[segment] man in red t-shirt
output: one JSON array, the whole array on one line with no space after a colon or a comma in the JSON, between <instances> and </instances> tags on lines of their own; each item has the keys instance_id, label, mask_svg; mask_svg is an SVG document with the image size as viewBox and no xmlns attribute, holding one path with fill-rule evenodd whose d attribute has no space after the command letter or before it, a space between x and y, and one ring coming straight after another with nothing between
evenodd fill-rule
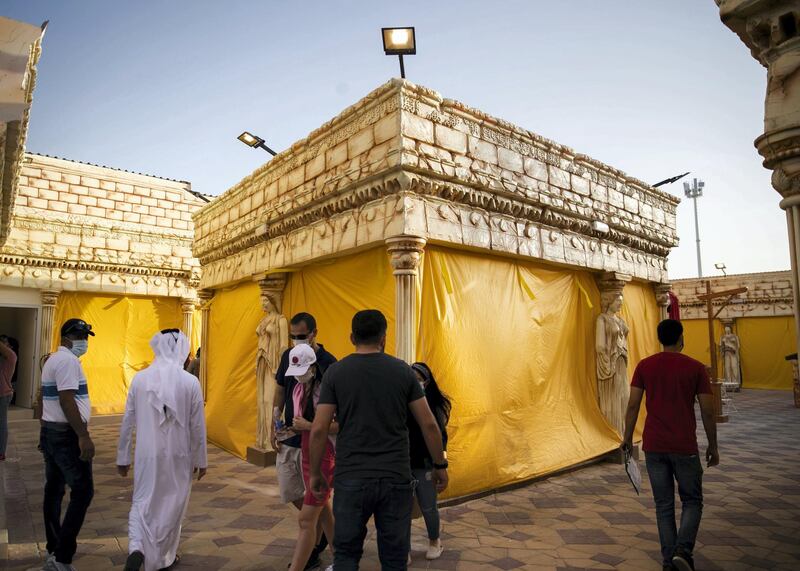
<instances>
[{"instance_id":1,"label":"man in red t-shirt","mask_svg":"<svg viewBox=\"0 0 800 571\"><path fill-rule=\"evenodd\" d=\"M646 406L647 414L643 436L646 465L654 497L664 570L694 571L692 554L702 514L702 468L696 439L695 398L699 400L702 419L709 443L706 453L707 467L719 464L719 457L711 387L705 365L681 353L684 346L683 327L679 321L668 319L658 325L657 334L664 351L641 361L637 366L632 380L622 449L630 450L643 395L647 393ZM682 504L680 528L676 530L674 492L674 486L676 479Z\"/></svg>"}]
</instances>

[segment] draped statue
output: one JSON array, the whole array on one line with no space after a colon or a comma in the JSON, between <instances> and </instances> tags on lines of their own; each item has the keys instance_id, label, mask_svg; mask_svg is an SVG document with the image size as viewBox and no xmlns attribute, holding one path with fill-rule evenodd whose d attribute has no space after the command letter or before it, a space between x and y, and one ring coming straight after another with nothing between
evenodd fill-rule
<instances>
[{"instance_id":1,"label":"draped statue","mask_svg":"<svg viewBox=\"0 0 800 571\"><path fill-rule=\"evenodd\" d=\"M629 385L627 377L627 366L628 356L627 345L628 325L617 315L622 305L622 294L615 292L601 293L601 303L603 311L597 319L596 326L596 344L598 393L600 409L610 424L622 434L624 430L625 412L629 396Z\"/></svg>"},{"instance_id":2,"label":"draped statue","mask_svg":"<svg viewBox=\"0 0 800 571\"><path fill-rule=\"evenodd\" d=\"M258 347L256 364L257 394L257 405L258 409L256 447L263 449L270 448L269 439L269 423L272 417L271 410L271 402L274 391L275 375L280 363L282 354L289 344L287 319L279 312L279 294L273 292L261 293L262 306L265 316L259 324L256 331L258 338Z\"/></svg>"},{"instance_id":3,"label":"draped statue","mask_svg":"<svg viewBox=\"0 0 800 571\"><path fill-rule=\"evenodd\" d=\"M733 333L730 326L725 326L725 332L721 338L720 343L720 347L723 363L723 377L726 383L733 384L741 388L740 366L740 341L737 335Z\"/></svg>"}]
</instances>

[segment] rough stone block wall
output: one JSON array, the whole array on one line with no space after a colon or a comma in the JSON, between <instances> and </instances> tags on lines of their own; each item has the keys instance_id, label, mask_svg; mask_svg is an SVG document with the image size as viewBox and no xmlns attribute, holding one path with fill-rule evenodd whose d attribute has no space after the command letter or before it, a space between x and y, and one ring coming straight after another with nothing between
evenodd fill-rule
<instances>
[{"instance_id":1,"label":"rough stone block wall","mask_svg":"<svg viewBox=\"0 0 800 571\"><path fill-rule=\"evenodd\" d=\"M672 282L673 291L680 301L682 319L699 319L707 317L706 304L697 297L706 293L705 281L709 281L712 290L717 292L747 287L749 292L735 296L727 308L720 313L720 318L744 317L793 316L793 298L791 272L786 271L731 275L723 277L681 279ZM715 307L721 305L722 301L715 301Z\"/></svg>"},{"instance_id":2,"label":"rough stone block wall","mask_svg":"<svg viewBox=\"0 0 800 571\"><path fill-rule=\"evenodd\" d=\"M45 282L52 280L52 287L58 287L61 279L63 289L82 289L92 284L105 289L138 293L164 292L168 280L164 272L197 277L200 263L192 256L193 223L192 214L206 202L190 192L190 183L165 179L40 155L27 154L21 169L9 238L0 253L7 267L0 276L0 283L7 285L49 287ZM38 277L14 263L16 257L39 260L42 268L60 268L56 277L48 269L38 270ZM78 262L104 268L93 272L69 271L69 262ZM162 275L166 277L154 286L146 276ZM134 283L124 278L126 274L143 275ZM107 272L116 273L119 279L113 282Z\"/></svg>"}]
</instances>

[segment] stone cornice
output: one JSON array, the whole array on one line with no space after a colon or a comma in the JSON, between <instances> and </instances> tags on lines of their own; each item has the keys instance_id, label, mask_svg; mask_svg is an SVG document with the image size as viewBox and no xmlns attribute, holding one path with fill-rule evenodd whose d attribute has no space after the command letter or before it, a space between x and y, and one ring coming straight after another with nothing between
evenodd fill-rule
<instances>
[{"instance_id":1,"label":"stone cornice","mask_svg":"<svg viewBox=\"0 0 800 571\"><path fill-rule=\"evenodd\" d=\"M6 242L11 225L11 219L13 215L21 164L22 164L29 123L31 105L37 77L37 65L42 53L41 43L44 32L43 26L41 32L35 40L30 44L27 56L26 70L22 82L24 109L19 122L7 122L0 151L5 155L4 161L0 161L0 247ZM13 72L10 76L12 81L17 77ZM20 24L30 29L30 25Z\"/></svg>"},{"instance_id":2,"label":"stone cornice","mask_svg":"<svg viewBox=\"0 0 800 571\"><path fill-rule=\"evenodd\" d=\"M675 215L678 198L651 187L611 167L547 139L405 81L392 80L287 150L194 214L195 236L192 253L201 260L204 287L215 287L228 280L248 279L245 267L256 272L281 268L283 263L306 263L306 254L293 254L288 243L281 246L287 253L272 253L272 245L294 240L307 244L319 240L338 243L340 249L316 248L317 256L343 255L348 247L362 248L395 235L388 227L403 229L413 222L401 218L418 216L408 204L438 205L439 213L425 215L436 228L413 234L437 243L497 250L574 266L632 273L639 279L665 281L665 257L676 244ZM343 237L362 227L371 228L356 241ZM368 215L386 221L387 228L374 228ZM454 235L438 229L452 224ZM400 210L391 212L390 202Z\"/></svg>"},{"instance_id":3,"label":"stone cornice","mask_svg":"<svg viewBox=\"0 0 800 571\"><path fill-rule=\"evenodd\" d=\"M197 271L190 269L174 269L150 266L102 263L98 262L33 257L28 255L17 255L6 253L0 253L0 264L11 266L17 266L21 268L40 268L55 269L74 272L78 271L88 272L122 274L133 276L144 276L180 279L192 283L199 283Z\"/></svg>"},{"instance_id":4,"label":"stone cornice","mask_svg":"<svg viewBox=\"0 0 800 571\"><path fill-rule=\"evenodd\" d=\"M631 192L640 192L645 199L653 202L660 201L672 207L671 212L674 213L681 199L671 194L657 189L644 182L587 155L578 153L570 147L564 145L473 108L455 100L444 98L436 91L406 81L401 84L404 95L402 107L413 113L420 113L418 101L434 104L440 108L421 113L426 119L452 128L462 124L475 134L486 134L488 139L507 144L511 147L515 147L523 155L531 155L545 163L560 166L566 161L568 173L581 175L587 171L593 182L600 182L613 189L629 186Z\"/></svg>"}]
</instances>

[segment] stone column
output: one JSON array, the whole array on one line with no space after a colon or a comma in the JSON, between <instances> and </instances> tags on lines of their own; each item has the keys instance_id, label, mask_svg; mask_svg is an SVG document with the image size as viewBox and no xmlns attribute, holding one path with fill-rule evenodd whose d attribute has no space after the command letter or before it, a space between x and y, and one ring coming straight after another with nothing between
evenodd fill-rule
<instances>
[{"instance_id":1,"label":"stone column","mask_svg":"<svg viewBox=\"0 0 800 571\"><path fill-rule=\"evenodd\" d=\"M668 308L670 301L669 293L672 289L672 285L668 283L659 283L653 285L657 303L659 310L660 320L668 319Z\"/></svg>"},{"instance_id":2,"label":"stone column","mask_svg":"<svg viewBox=\"0 0 800 571\"><path fill-rule=\"evenodd\" d=\"M214 290L199 290L198 297L200 302L201 316L200 373L199 375L204 401L207 401L208 349L210 311L210 307L214 294Z\"/></svg>"},{"instance_id":3,"label":"stone column","mask_svg":"<svg viewBox=\"0 0 800 571\"><path fill-rule=\"evenodd\" d=\"M182 324L182 330L183 332L191 342L193 319L193 314L197 304L197 300L194 298L181 298Z\"/></svg>"},{"instance_id":4,"label":"stone column","mask_svg":"<svg viewBox=\"0 0 800 571\"><path fill-rule=\"evenodd\" d=\"M40 292L41 298L40 327L39 348L40 359L52 351L53 340L55 311L57 302L60 292L55 290L43 290ZM41 382L41 371L37 363L36 371L34 376L37 392Z\"/></svg>"},{"instance_id":5,"label":"stone column","mask_svg":"<svg viewBox=\"0 0 800 571\"><path fill-rule=\"evenodd\" d=\"M261 303L264 315L255 332L258 339L258 347L255 366L257 397L257 425L254 445L247 447L247 461L258 466L266 466L275 464L276 453L272 448L269 437L275 387L275 377L283 353L289 346L288 321L282 313L283 292L286 284L286 273L277 273L256 277L261 295ZM284 398L292 398L291 394L286 394Z\"/></svg>"},{"instance_id":6,"label":"stone column","mask_svg":"<svg viewBox=\"0 0 800 571\"><path fill-rule=\"evenodd\" d=\"M386 239L387 249L391 257L391 263L395 280L395 286L396 356L410 364L416 360L415 334L417 280L417 273L426 242L423 238L412 236L401 236Z\"/></svg>"},{"instance_id":7,"label":"stone column","mask_svg":"<svg viewBox=\"0 0 800 571\"><path fill-rule=\"evenodd\" d=\"M786 213L793 283L795 322L800 353L800 32L800 4L795 0L716 0L723 23L739 36L750 50L752 56L767 68L767 89L765 101L764 134L756 139L755 145L764 159L763 166L773 171L771 184L783 197L780 206Z\"/></svg>"}]
</instances>

